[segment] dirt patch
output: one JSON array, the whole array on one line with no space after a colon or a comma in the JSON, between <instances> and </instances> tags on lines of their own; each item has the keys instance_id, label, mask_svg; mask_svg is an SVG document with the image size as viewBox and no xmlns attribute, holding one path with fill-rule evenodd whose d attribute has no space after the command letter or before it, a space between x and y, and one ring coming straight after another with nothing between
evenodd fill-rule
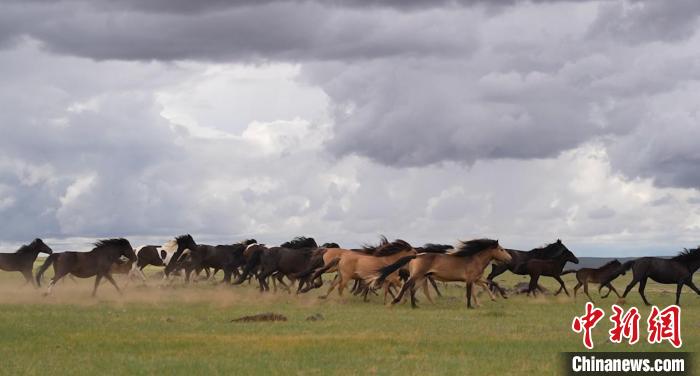
<instances>
[{"instance_id":1,"label":"dirt patch","mask_svg":"<svg viewBox=\"0 0 700 376\"><path fill-rule=\"evenodd\" d=\"M231 322L270 322L283 321L287 321L287 317L283 315L269 312L270 313L264 313L255 315L245 316L235 319L231 320Z\"/></svg>"}]
</instances>

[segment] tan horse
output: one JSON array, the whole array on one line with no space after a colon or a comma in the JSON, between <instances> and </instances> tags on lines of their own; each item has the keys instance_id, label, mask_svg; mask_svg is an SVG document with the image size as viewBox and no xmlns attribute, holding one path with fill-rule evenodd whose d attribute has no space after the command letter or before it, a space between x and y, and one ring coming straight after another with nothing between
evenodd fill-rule
<instances>
[{"instance_id":1,"label":"tan horse","mask_svg":"<svg viewBox=\"0 0 700 376\"><path fill-rule=\"evenodd\" d=\"M385 267L394 263L398 260L407 256L416 255L416 252L410 244L402 240L396 240L393 242L384 242L374 250L370 248L366 248L362 251L353 251L339 252L339 256L328 263L327 267L337 264L338 276L332 283L327 293L320 298L327 298L333 290L337 287L339 296L341 296L349 281L358 279L368 282L374 278L378 269ZM400 279L397 273L389 274L382 284L384 288L384 297L385 303L391 285L400 285Z\"/></svg>"},{"instance_id":2,"label":"tan horse","mask_svg":"<svg viewBox=\"0 0 700 376\"><path fill-rule=\"evenodd\" d=\"M385 278L389 277L408 264L410 276L402 288L399 294L391 304L395 304L401 301L406 291L410 289L412 306L416 308L415 295L415 287L425 284L427 276L431 276L437 280L445 282L466 282L466 296L468 308L473 308L471 303L472 293L472 288L475 283L483 286L485 282L482 277L485 269L492 260L504 262L510 261L511 257L499 244L497 240L485 239L476 239L461 243L456 252L448 254L425 253L414 256L405 257L392 264L378 270L378 276L375 283L382 284Z\"/></svg>"}]
</instances>

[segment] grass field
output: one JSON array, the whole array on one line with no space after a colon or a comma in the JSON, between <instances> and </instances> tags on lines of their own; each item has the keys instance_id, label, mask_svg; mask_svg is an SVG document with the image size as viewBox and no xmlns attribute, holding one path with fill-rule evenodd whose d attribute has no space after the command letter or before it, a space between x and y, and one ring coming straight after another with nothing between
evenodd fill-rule
<instances>
[{"instance_id":1,"label":"grass field","mask_svg":"<svg viewBox=\"0 0 700 376\"><path fill-rule=\"evenodd\" d=\"M368 304L355 296L333 297L326 301L317 298L318 292L300 296L280 292L276 294L259 294L254 286L223 287L201 282L194 286L162 288L155 280L145 287L133 282L120 297L108 283L101 286L96 299L89 297L93 279L60 283L51 297L43 297L40 292L23 285L19 273L0 272L0 354L3 374L305 374L559 374L559 352L583 350L581 337L570 330L572 318L583 313L584 300L549 296L535 299L518 296L492 302L483 294L480 309L466 310L464 302L464 288L457 285L442 289L447 294L432 306L419 295L421 309L412 310L408 304L387 309L375 295ZM688 290L682 298L684 352L700 351L700 298ZM610 306L616 299L608 298L596 302L606 310L606 316L594 331L597 351L674 351L670 344L650 345L642 339L636 346L616 345L607 342ZM672 304L674 287L650 284L646 287L650 301L660 306ZM275 312L288 316L288 322L232 323L233 318L263 312ZM648 312L635 290L627 299L628 305L637 305L642 311L641 336L647 335L645 321ZM499 280L510 286L525 279L506 272ZM305 321L307 316L322 313L324 321ZM543 277L544 287L553 288L553 281ZM573 277L568 275L567 286L573 287ZM625 283L618 281L615 285L621 290Z\"/></svg>"}]
</instances>

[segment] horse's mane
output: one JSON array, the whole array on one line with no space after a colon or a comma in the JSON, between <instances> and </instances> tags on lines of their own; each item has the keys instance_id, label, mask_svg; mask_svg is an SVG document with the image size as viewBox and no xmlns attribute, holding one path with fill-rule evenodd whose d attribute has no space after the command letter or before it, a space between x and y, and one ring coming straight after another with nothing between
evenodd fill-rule
<instances>
[{"instance_id":1,"label":"horse's mane","mask_svg":"<svg viewBox=\"0 0 700 376\"><path fill-rule=\"evenodd\" d=\"M354 250L357 251L362 252L368 254L373 254L375 253L377 249L386 245L390 243L389 242L388 240L384 235L380 235L380 241L378 245L376 245L364 244L361 249Z\"/></svg>"},{"instance_id":2,"label":"horse's mane","mask_svg":"<svg viewBox=\"0 0 700 376\"><path fill-rule=\"evenodd\" d=\"M563 251L562 243L559 239L557 241L538 248L533 249L528 252L530 255L536 258L553 258L559 256Z\"/></svg>"},{"instance_id":3,"label":"horse's mane","mask_svg":"<svg viewBox=\"0 0 700 376\"><path fill-rule=\"evenodd\" d=\"M308 248L319 248L316 242L313 238L309 237L299 236L290 241L284 243L280 245L280 247L287 248L297 249Z\"/></svg>"},{"instance_id":4,"label":"horse's mane","mask_svg":"<svg viewBox=\"0 0 700 376\"><path fill-rule=\"evenodd\" d=\"M94 243L95 250L102 249L108 247L124 247L131 248L130 244L127 239L123 238L114 238L110 239L106 239L100 240Z\"/></svg>"},{"instance_id":5,"label":"horse's mane","mask_svg":"<svg viewBox=\"0 0 700 376\"><path fill-rule=\"evenodd\" d=\"M403 251L409 251L413 249L413 248L409 243L405 241L400 239L396 239L396 240L390 243L383 245L376 249L373 255L377 257L384 257L396 254Z\"/></svg>"},{"instance_id":6,"label":"horse's mane","mask_svg":"<svg viewBox=\"0 0 700 376\"><path fill-rule=\"evenodd\" d=\"M461 257L466 257L473 256L481 252L492 248L498 246L498 240L486 239L476 239L468 241L461 241L457 248L456 252L451 253L452 256Z\"/></svg>"},{"instance_id":7,"label":"horse's mane","mask_svg":"<svg viewBox=\"0 0 700 376\"><path fill-rule=\"evenodd\" d=\"M181 235L176 237L175 240L177 244L178 242L178 245L180 241L188 239L194 241L191 235L189 234L184 234L186 235Z\"/></svg>"},{"instance_id":8,"label":"horse's mane","mask_svg":"<svg viewBox=\"0 0 700 376\"><path fill-rule=\"evenodd\" d=\"M694 249L685 249L682 251L676 256L672 258L672 260L677 261L684 263L687 263L697 261L700 257L700 246Z\"/></svg>"},{"instance_id":9,"label":"horse's mane","mask_svg":"<svg viewBox=\"0 0 700 376\"><path fill-rule=\"evenodd\" d=\"M42 239L36 238L31 242L31 243L23 245L14 253L22 253L31 251L35 249L35 248L38 244L36 243L43 243Z\"/></svg>"},{"instance_id":10,"label":"horse's mane","mask_svg":"<svg viewBox=\"0 0 700 376\"><path fill-rule=\"evenodd\" d=\"M247 240L242 240L239 244L246 246L257 243L257 240L255 239L245 239Z\"/></svg>"},{"instance_id":11,"label":"horse's mane","mask_svg":"<svg viewBox=\"0 0 700 376\"><path fill-rule=\"evenodd\" d=\"M339 244L334 242L327 242L322 245L321 248L340 248Z\"/></svg>"},{"instance_id":12,"label":"horse's mane","mask_svg":"<svg viewBox=\"0 0 700 376\"><path fill-rule=\"evenodd\" d=\"M619 260L615 259L613 260L608 262L599 268L597 269L604 269L610 267L614 265L619 265L621 264Z\"/></svg>"},{"instance_id":13,"label":"horse's mane","mask_svg":"<svg viewBox=\"0 0 700 376\"><path fill-rule=\"evenodd\" d=\"M455 248L451 245L441 244L426 243L423 247L420 248L420 252L429 253L445 253L449 250Z\"/></svg>"}]
</instances>

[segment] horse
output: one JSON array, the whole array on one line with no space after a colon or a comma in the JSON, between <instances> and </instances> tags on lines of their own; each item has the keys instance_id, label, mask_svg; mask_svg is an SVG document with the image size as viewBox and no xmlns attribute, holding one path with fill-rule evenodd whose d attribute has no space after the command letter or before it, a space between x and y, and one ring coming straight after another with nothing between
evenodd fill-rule
<instances>
[{"instance_id":1,"label":"horse","mask_svg":"<svg viewBox=\"0 0 700 376\"><path fill-rule=\"evenodd\" d=\"M182 257L183 253L188 250L196 250L198 246L190 234L188 234L179 236L174 239L167 242L163 245L163 248L172 255L164 270L165 277L168 278L173 273L180 269L184 269L186 282L189 282L191 273L193 270L198 275L203 270L205 270L208 279L210 276L209 269L202 267L194 267L190 259L186 257Z\"/></svg>"},{"instance_id":2,"label":"horse","mask_svg":"<svg viewBox=\"0 0 700 376\"><path fill-rule=\"evenodd\" d=\"M289 291L289 289L282 279L285 276L293 281L297 279L296 275L308 269L311 258L318 246L313 238L301 236L282 244L278 247L273 247L269 248L262 246L254 246L246 250L249 254L248 261L241 275L233 284L241 284L253 270L259 269L257 278L259 282L260 291L269 291L269 285L266 280L269 276L275 278Z\"/></svg>"},{"instance_id":3,"label":"horse","mask_svg":"<svg viewBox=\"0 0 700 376\"><path fill-rule=\"evenodd\" d=\"M574 297L576 297L578 289L582 287L584 292L591 302L593 300L588 291L588 282L600 283L610 276L622 265L619 260L615 259L598 268L584 268L577 270L567 270L562 272L561 275L565 275L571 273L576 273L577 284L574 288ZM601 298L607 298L612 291L619 297L621 296L611 283L604 285L608 287L608 292Z\"/></svg>"},{"instance_id":4,"label":"horse","mask_svg":"<svg viewBox=\"0 0 700 376\"><path fill-rule=\"evenodd\" d=\"M224 271L224 277L221 283L231 283L231 276L238 273L238 268L246 263L243 253L248 245L257 243L256 239L251 239L230 245L218 245L214 246L198 244L192 249L188 249L181 254L179 261L184 262L188 265L190 270L196 270L209 268L213 268L214 271L211 276L213 277L219 269ZM189 274L186 274L186 280L189 281Z\"/></svg>"},{"instance_id":5,"label":"horse","mask_svg":"<svg viewBox=\"0 0 700 376\"><path fill-rule=\"evenodd\" d=\"M558 254L559 251L566 248L559 238L557 241L542 247L533 249L529 251L524 251L512 249L505 249L511 256L511 261L492 265L492 269L486 279L489 285L497 291L503 298L507 298L504 289L497 284L493 279L508 270L517 275L528 275L529 273L525 266L528 261L536 259L550 259L553 254Z\"/></svg>"},{"instance_id":6,"label":"horse","mask_svg":"<svg viewBox=\"0 0 700 376\"><path fill-rule=\"evenodd\" d=\"M44 253L50 256L53 252L52 249L43 242L43 240L37 238L27 245L23 245L14 253L0 253L0 270L9 271L18 271L23 275L27 283L32 283L34 286L34 280L32 273L34 263L39 253Z\"/></svg>"},{"instance_id":7,"label":"horse","mask_svg":"<svg viewBox=\"0 0 700 376\"><path fill-rule=\"evenodd\" d=\"M409 277L402 287L397 297L392 301L392 305L401 302L406 291L410 291L412 308L417 308L415 297L415 286L422 285L425 292L427 288L427 277L431 276L437 280L445 282L466 282L466 303L468 308L473 308L471 303L472 297L472 286L480 280L486 267L494 260L501 262L509 262L511 258L510 254L498 244L498 240L486 239L477 239L461 242L456 252L444 254L440 253L425 253L403 257L392 264L377 270L375 284L383 283L384 279L408 264Z\"/></svg>"},{"instance_id":8,"label":"horse","mask_svg":"<svg viewBox=\"0 0 700 376\"><path fill-rule=\"evenodd\" d=\"M146 281L146 277L142 270L149 265L160 267L166 266L170 254L168 252L163 246L151 245L144 245L134 250L138 260L133 265L132 269L128 272L129 276L136 274L145 282Z\"/></svg>"},{"instance_id":9,"label":"horse","mask_svg":"<svg viewBox=\"0 0 700 376\"><path fill-rule=\"evenodd\" d=\"M651 305L648 301L644 294L647 281L650 277L653 281L663 284L677 284L675 305L679 305L681 292L684 285L688 286L695 292L700 295L700 291L693 282L693 275L700 267L700 247L693 249L686 249L673 258L669 259L654 257L644 257L626 262L619 267L614 273L601 283L599 290L604 286L631 268L633 272L632 281L628 284L622 296L623 300L634 286L639 283L639 293L647 306Z\"/></svg>"},{"instance_id":10,"label":"horse","mask_svg":"<svg viewBox=\"0 0 700 376\"><path fill-rule=\"evenodd\" d=\"M408 243L404 240L398 239L392 242L387 242L383 236L380 245L374 247L368 246L363 247L363 251L358 251L348 250L348 252L343 252L323 268L328 268L334 265L337 267L339 277L334 280L326 294L320 298L327 298L337 285L339 296L342 296L343 291L347 284L351 280L362 280L369 283L375 276L378 269L394 263L403 257L417 254L416 250ZM384 299L385 303L390 290L390 286L400 284L400 279L397 273L392 273L382 284L384 288ZM365 298L369 290L364 290Z\"/></svg>"},{"instance_id":11,"label":"horse","mask_svg":"<svg viewBox=\"0 0 700 376\"><path fill-rule=\"evenodd\" d=\"M93 298L96 294L97 288L102 278L106 278L121 295L121 291L111 275L110 269L115 262L121 257L125 257L131 261L136 261L136 256L132 247L128 240L120 238L100 240L94 244L94 248L88 252L71 252L55 253L49 256L39 269L36 276L37 285L41 285L41 278L43 274L49 266L53 265L55 273L49 285L45 295L49 295L53 287L60 279L69 274L81 278L89 278L95 275L95 282L92 294Z\"/></svg>"},{"instance_id":12,"label":"horse","mask_svg":"<svg viewBox=\"0 0 700 376\"><path fill-rule=\"evenodd\" d=\"M580 263L578 259L559 239L556 243L556 251L550 254L550 259L531 259L515 269L520 269L530 276L530 280L528 292L528 296L532 295L536 297L536 293L539 288L538 281L540 276L546 276L554 278L560 285L560 289L554 294L557 295L563 290L568 297L570 295L561 277L563 268L568 261L576 264Z\"/></svg>"}]
</instances>

